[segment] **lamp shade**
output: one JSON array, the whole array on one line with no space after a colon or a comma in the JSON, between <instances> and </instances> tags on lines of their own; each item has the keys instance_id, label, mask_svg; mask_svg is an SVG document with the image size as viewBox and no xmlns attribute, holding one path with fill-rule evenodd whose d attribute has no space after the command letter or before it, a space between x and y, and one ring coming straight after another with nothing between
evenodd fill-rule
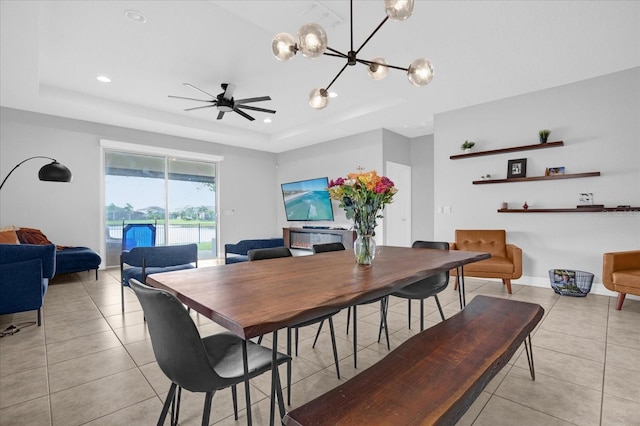
<instances>
[{"instance_id":1,"label":"lamp shade","mask_svg":"<svg viewBox=\"0 0 640 426\"><path fill-rule=\"evenodd\" d=\"M380 57L376 57L371 60L371 63L368 68L368 73L370 77L374 80L381 80L385 78L388 74L388 67L385 66L387 63L384 58Z\"/></svg>"},{"instance_id":2,"label":"lamp shade","mask_svg":"<svg viewBox=\"0 0 640 426\"><path fill-rule=\"evenodd\" d=\"M386 13L389 18L396 21L404 21L412 15L414 4L414 0L385 0L384 3Z\"/></svg>"},{"instance_id":3,"label":"lamp shade","mask_svg":"<svg viewBox=\"0 0 640 426\"><path fill-rule=\"evenodd\" d=\"M38 174L39 180L43 181L64 182L71 182L72 178L72 174L70 170L65 166L54 160L53 162L44 166L40 169Z\"/></svg>"},{"instance_id":4,"label":"lamp shade","mask_svg":"<svg viewBox=\"0 0 640 426\"><path fill-rule=\"evenodd\" d=\"M326 32L320 25L313 23L309 23L301 27L298 32L298 43L299 49L306 58L315 58L321 56L326 50L328 42Z\"/></svg>"},{"instance_id":5,"label":"lamp shade","mask_svg":"<svg viewBox=\"0 0 640 426\"><path fill-rule=\"evenodd\" d=\"M286 61L294 57L297 51L297 47L294 38L290 34L286 33L278 33L272 41L272 51L274 55L277 59L282 61Z\"/></svg>"},{"instance_id":6,"label":"lamp shade","mask_svg":"<svg viewBox=\"0 0 640 426\"><path fill-rule=\"evenodd\" d=\"M434 73L433 67L431 63L427 58L421 58L414 61L409 67L407 71L407 75L409 80L413 85L418 87L427 85L433 79Z\"/></svg>"},{"instance_id":7,"label":"lamp shade","mask_svg":"<svg viewBox=\"0 0 640 426\"><path fill-rule=\"evenodd\" d=\"M321 88L318 88L311 91L309 97L309 104L312 108L317 109L321 109L325 108L328 104L329 98L328 94L326 90Z\"/></svg>"}]
</instances>

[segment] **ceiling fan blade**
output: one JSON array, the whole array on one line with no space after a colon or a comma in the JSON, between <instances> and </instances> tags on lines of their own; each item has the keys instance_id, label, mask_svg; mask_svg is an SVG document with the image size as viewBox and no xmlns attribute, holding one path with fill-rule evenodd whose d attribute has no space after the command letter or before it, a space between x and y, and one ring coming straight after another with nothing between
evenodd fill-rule
<instances>
[{"instance_id":1,"label":"ceiling fan blade","mask_svg":"<svg viewBox=\"0 0 640 426\"><path fill-rule=\"evenodd\" d=\"M212 95L209 93L201 89L200 89L193 85L189 83L184 83L182 84L191 87L196 90L201 92L209 96L214 99L216 99L216 96Z\"/></svg>"},{"instance_id":2,"label":"ceiling fan blade","mask_svg":"<svg viewBox=\"0 0 640 426\"><path fill-rule=\"evenodd\" d=\"M236 87L234 84L228 83L224 83L222 86L225 91L224 90L223 98L230 100L233 98L233 95L235 91Z\"/></svg>"},{"instance_id":3,"label":"ceiling fan blade","mask_svg":"<svg viewBox=\"0 0 640 426\"><path fill-rule=\"evenodd\" d=\"M236 108L242 108L251 110L258 111L262 112L275 114L277 112L274 110L267 109L255 107L247 105L236 105Z\"/></svg>"},{"instance_id":4,"label":"ceiling fan blade","mask_svg":"<svg viewBox=\"0 0 640 426\"><path fill-rule=\"evenodd\" d=\"M218 120L222 119L225 113L224 111L219 111L219 113L217 117L217 121Z\"/></svg>"},{"instance_id":5,"label":"ceiling fan blade","mask_svg":"<svg viewBox=\"0 0 640 426\"><path fill-rule=\"evenodd\" d=\"M199 109L208 108L210 108L216 106L216 104L210 104L212 105L207 105L203 106L188 108L189 109L184 109L184 111L191 111Z\"/></svg>"},{"instance_id":6,"label":"ceiling fan blade","mask_svg":"<svg viewBox=\"0 0 640 426\"><path fill-rule=\"evenodd\" d=\"M247 98L245 99L235 100L235 104L242 104L261 101L266 101L271 100L270 96L264 96L262 97Z\"/></svg>"},{"instance_id":7,"label":"ceiling fan blade","mask_svg":"<svg viewBox=\"0 0 640 426\"><path fill-rule=\"evenodd\" d=\"M181 99L190 100L202 102L214 102L214 100L208 99L210 100L206 100L194 98L184 97L180 96L168 95L168 97L172 98L176 98Z\"/></svg>"},{"instance_id":8,"label":"ceiling fan blade","mask_svg":"<svg viewBox=\"0 0 640 426\"><path fill-rule=\"evenodd\" d=\"M255 119L243 111L239 110L238 108L234 107L233 110L242 116L251 121L254 121Z\"/></svg>"}]
</instances>

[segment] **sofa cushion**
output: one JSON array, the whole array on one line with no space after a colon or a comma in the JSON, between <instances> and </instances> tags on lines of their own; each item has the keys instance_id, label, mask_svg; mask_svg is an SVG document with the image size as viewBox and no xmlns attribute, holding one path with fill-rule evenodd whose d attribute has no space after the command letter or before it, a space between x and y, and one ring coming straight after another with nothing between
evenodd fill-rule
<instances>
[{"instance_id":1,"label":"sofa cushion","mask_svg":"<svg viewBox=\"0 0 640 426\"><path fill-rule=\"evenodd\" d=\"M506 257L506 232L503 230L456 230L456 249L465 251L488 252L494 257Z\"/></svg>"},{"instance_id":2,"label":"sofa cushion","mask_svg":"<svg viewBox=\"0 0 640 426\"><path fill-rule=\"evenodd\" d=\"M497 256L492 256L492 258L468 264L464 266L465 273L484 273L507 274L512 274L514 271L514 264L505 257Z\"/></svg>"},{"instance_id":3,"label":"sofa cushion","mask_svg":"<svg viewBox=\"0 0 640 426\"><path fill-rule=\"evenodd\" d=\"M5 244L19 244L20 242L17 235L16 231L12 229L9 230L1 231L0 232L0 243Z\"/></svg>"}]
</instances>

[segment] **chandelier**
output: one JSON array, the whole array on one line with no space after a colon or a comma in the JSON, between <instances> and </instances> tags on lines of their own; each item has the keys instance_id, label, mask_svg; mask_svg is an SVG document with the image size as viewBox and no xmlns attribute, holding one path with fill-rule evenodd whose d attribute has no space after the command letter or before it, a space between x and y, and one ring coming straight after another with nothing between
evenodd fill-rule
<instances>
[{"instance_id":1,"label":"chandelier","mask_svg":"<svg viewBox=\"0 0 640 426\"><path fill-rule=\"evenodd\" d=\"M294 57L299 50L306 58L315 58L324 55L345 59L346 63L326 87L312 90L309 96L309 103L312 108L323 109L328 105L329 95L329 89L348 66L353 66L359 63L367 66L369 76L374 80L380 80L386 77L389 68L406 71L409 82L418 87L427 85L433 78L434 72L431 62L425 58L416 59L406 68L388 64L383 57L376 57L370 60L361 59L356 56L388 19L403 21L410 17L413 11L414 0L384 0L386 16L367 38L358 49L354 51L353 38L353 0L350 0L350 22L351 42L349 52L344 53L329 47L325 30L319 24L311 23L302 26L297 32L297 43L293 36L287 33L276 34L272 42L272 51L277 60L286 61Z\"/></svg>"}]
</instances>

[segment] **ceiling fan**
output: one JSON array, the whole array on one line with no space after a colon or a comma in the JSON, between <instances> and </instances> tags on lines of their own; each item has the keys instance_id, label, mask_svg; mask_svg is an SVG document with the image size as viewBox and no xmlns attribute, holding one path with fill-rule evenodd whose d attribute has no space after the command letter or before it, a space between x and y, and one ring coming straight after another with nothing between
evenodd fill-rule
<instances>
[{"instance_id":1,"label":"ceiling fan","mask_svg":"<svg viewBox=\"0 0 640 426\"><path fill-rule=\"evenodd\" d=\"M250 106L244 104L255 102L272 100L269 96L240 99L236 100L233 96L236 86L230 83L224 83L220 86L225 91L215 96L189 83L182 83L212 98L210 99L201 99L170 95L169 97L209 103L209 105L194 107L185 109L184 111L190 111L198 109L216 107L219 112L217 118L218 120L222 119L225 113L233 111L239 114L245 118L251 121L256 119L240 109L245 109L267 113L276 114L275 110L261 108Z\"/></svg>"}]
</instances>

